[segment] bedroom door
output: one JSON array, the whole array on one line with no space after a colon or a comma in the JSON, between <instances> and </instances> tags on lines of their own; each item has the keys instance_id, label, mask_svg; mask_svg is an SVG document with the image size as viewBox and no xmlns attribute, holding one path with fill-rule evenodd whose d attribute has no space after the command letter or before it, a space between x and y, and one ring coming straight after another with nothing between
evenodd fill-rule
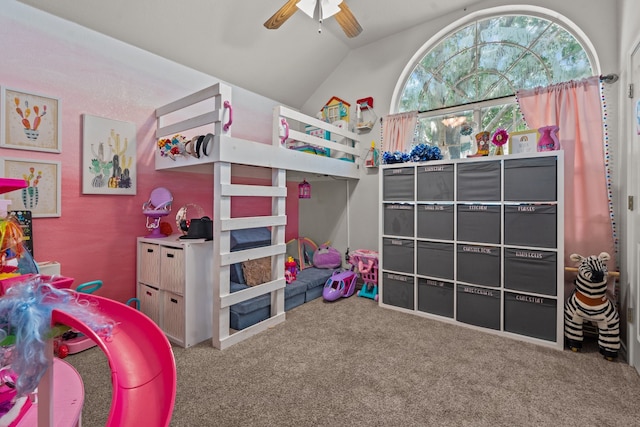
<instances>
[{"instance_id":1,"label":"bedroom door","mask_svg":"<svg viewBox=\"0 0 640 427\"><path fill-rule=\"evenodd\" d=\"M629 108L631 117L630 124L633 130L628 151L630 160L627 174L628 180L628 194L633 197L633 208L629 207L628 214L628 222L630 229L629 237L633 236L628 245L629 253L629 266L630 294L629 298L631 307L633 307L633 319L629 319L629 362L640 374L640 170L637 166L640 161L640 44L638 44L631 57L630 81L633 85L633 93Z\"/></svg>"}]
</instances>

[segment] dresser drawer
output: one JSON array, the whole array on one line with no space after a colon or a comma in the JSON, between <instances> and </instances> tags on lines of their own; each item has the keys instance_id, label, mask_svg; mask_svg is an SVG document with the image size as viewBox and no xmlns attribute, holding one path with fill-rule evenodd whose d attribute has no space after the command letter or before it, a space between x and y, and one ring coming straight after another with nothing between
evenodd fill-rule
<instances>
[{"instance_id":1,"label":"dresser drawer","mask_svg":"<svg viewBox=\"0 0 640 427\"><path fill-rule=\"evenodd\" d=\"M161 250L160 277L160 288L167 291L184 295L185 283L185 273L184 252L182 248L162 247Z\"/></svg>"},{"instance_id":2,"label":"dresser drawer","mask_svg":"<svg viewBox=\"0 0 640 427\"><path fill-rule=\"evenodd\" d=\"M159 290L141 283L139 283L137 297L140 301L140 311L157 324L160 325L160 321L161 305L162 301Z\"/></svg>"},{"instance_id":3,"label":"dresser drawer","mask_svg":"<svg viewBox=\"0 0 640 427\"><path fill-rule=\"evenodd\" d=\"M156 287L160 285L160 246L158 245L146 243L141 243L139 247L139 281Z\"/></svg>"},{"instance_id":4,"label":"dresser drawer","mask_svg":"<svg viewBox=\"0 0 640 427\"><path fill-rule=\"evenodd\" d=\"M184 343L185 333L185 309L183 296L173 293L164 291L163 294L163 329L166 334L181 343Z\"/></svg>"}]
</instances>

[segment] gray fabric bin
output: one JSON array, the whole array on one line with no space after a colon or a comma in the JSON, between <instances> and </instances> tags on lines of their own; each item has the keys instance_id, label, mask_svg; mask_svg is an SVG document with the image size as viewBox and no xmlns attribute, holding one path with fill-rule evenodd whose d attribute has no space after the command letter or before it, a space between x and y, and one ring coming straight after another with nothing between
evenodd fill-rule
<instances>
[{"instance_id":1,"label":"gray fabric bin","mask_svg":"<svg viewBox=\"0 0 640 427\"><path fill-rule=\"evenodd\" d=\"M485 161L481 162L466 163L462 162L457 164L457 201L501 201L501 163L498 161Z\"/></svg>"},{"instance_id":2,"label":"gray fabric bin","mask_svg":"<svg viewBox=\"0 0 640 427\"><path fill-rule=\"evenodd\" d=\"M500 330L500 311L501 299L499 290L489 289L458 284L457 286L456 319L461 322L492 329Z\"/></svg>"},{"instance_id":3,"label":"gray fabric bin","mask_svg":"<svg viewBox=\"0 0 640 427\"><path fill-rule=\"evenodd\" d=\"M414 278L410 276L407 276L384 272L383 274L382 291L382 303L412 310L414 309Z\"/></svg>"},{"instance_id":4,"label":"gray fabric bin","mask_svg":"<svg viewBox=\"0 0 640 427\"><path fill-rule=\"evenodd\" d=\"M454 165L449 164L447 165L433 165L421 166L417 168L417 200L422 201L454 201Z\"/></svg>"},{"instance_id":5,"label":"gray fabric bin","mask_svg":"<svg viewBox=\"0 0 640 427\"><path fill-rule=\"evenodd\" d=\"M414 274L414 240L383 238L383 269Z\"/></svg>"},{"instance_id":6,"label":"gray fabric bin","mask_svg":"<svg viewBox=\"0 0 640 427\"><path fill-rule=\"evenodd\" d=\"M555 299L538 297L515 293L505 292L504 313L504 329L505 331L549 341L555 342L557 337L556 321L557 319L557 302Z\"/></svg>"},{"instance_id":7,"label":"gray fabric bin","mask_svg":"<svg viewBox=\"0 0 640 427\"><path fill-rule=\"evenodd\" d=\"M557 253L548 251L539 251L509 248L504 248L504 287L509 289L540 294L555 296L557 291Z\"/></svg>"},{"instance_id":8,"label":"gray fabric bin","mask_svg":"<svg viewBox=\"0 0 640 427\"><path fill-rule=\"evenodd\" d=\"M557 244L557 206L548 204L521 204L519 205L505 205L504 234L504 243L509 245L555 248Z\"/></svg>"},{"instance_id":9,"label":"gray fabric bin","mask_svg":"<svg viewBox=\"0 0 640 427\"><path fill-rule=\"evenodd\" d=\"M454 205L450 204L422 204L417 206L417 237L422 238L445 240L453 240L454 236Z\"/></svg>"},{"instance_id":10,"label":"gray fabric bin","mask_svg":"<svg viewBox=\"0 0 640 427\"><path fill-rule=\"evenodd\" d=\"M458 244L457 249L457 280L464 282L494 287L500 287L501 271L501 249L497 247L478 246L474 245Z\"/></svg>"},{"instance_id":11,"label":"gray fabric bin","mask_svg":"<svg viewBox=\"0 0 640 427\"><path fill-rule=\"evenodd\" d=\"M383 200L388 201L414 201L414 175L414 167L405 167L403 168L396 168L384 169L383 178Z\"/></svg>"},{"instance_id":12,"label":"gray fabric bin","mask_svg":"<svg viewBox=\"0 0 640 427\"><path fill-rule=\"evenodd\" d=\"M419 241L417 251L417 274L425 276L447 279L454 279L454 267L455 255L453 243L431 242Z\"/></svg>"},{"instance_id":13,"label":"gray fabric bin","mask_svg":"<svg viewBox=\"0 0 640 427\"><path fill-rule=\"evenodd\" d=\"M418 310L429 313L451 318L454 317L454 283L419 278L418 281Z\"/></svg>"},{"instance_id":14,"label":"gray fabric bin","mask_svg":"<svg viewBox=\"0 0 640 427\"><path fill-rule=\"evenodd\" d=\"M509 201L557 201L557 157L547 157L520 159L504 160L504 200Z\"/></svg>"},{"instance_id":15,"label":"gray fabric bin","mask_svg":"<svg viewBox=\"0 0 640 427\"><path fill-rule=\"evenodd\" d=\"M414 216L415 206L411 204L397 204L384 204L384 234L387 235L405 236L414 237Z\"/></svg>"},{"instance_id":16,"label":"gray fabric bin","mask_svg":"<svg viewBox=\"0 0 640 427\"><path fill-rule=\"evenodd\" d=\"M457 206L457 241L463 241L500 244L501 236L501 205L472 204L461 204Z\"/></svg>"}]
</instances>

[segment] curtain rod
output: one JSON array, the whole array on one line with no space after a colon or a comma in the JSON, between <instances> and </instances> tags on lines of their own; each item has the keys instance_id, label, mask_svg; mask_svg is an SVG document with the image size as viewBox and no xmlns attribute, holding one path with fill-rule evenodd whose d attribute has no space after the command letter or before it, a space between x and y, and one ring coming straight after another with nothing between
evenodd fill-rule
<instances>
[{"instance_id":1,"label":"curtain rod","mask_svg":"<svg viewBox=\"0 0 640 427\"><path fill-rule=\"evenodd\" d=\"M454 106L445 107L441 107L430 110L422 110L418 111L418 114L436 112L442 110L446 110L454 108L478 103L478 101L473 101L467 103L461 104ZM609 74L605 75L600 75L599 78L603 83L611 84L617 82L619 78L618 74ZM516 94L507 95L488 99L479 102L492 101L506 99L516 96Z\"/></svg>"}]
</instances>

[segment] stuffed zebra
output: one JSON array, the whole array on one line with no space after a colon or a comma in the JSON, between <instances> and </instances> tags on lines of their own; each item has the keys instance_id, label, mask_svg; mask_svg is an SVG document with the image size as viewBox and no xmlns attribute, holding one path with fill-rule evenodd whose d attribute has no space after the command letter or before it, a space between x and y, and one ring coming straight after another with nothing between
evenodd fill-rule
<instances>
[{"instance_id":1,"label":"stuffed zebra","mask_svg":"<svg viewBox=\"0 0 640 427\"><path fill-rule=\"evenodd\" d=\"M569 257L572 261L579 262L577 276L574 282L575 288L565 304L564 312L565 322L565 335L567 346L575 352L582 348L583 336L583 322L590 321L596 323L598 330L598 343L600 353L608 360L612 360L617 357L620 346L619 329L619 315L615 306L606 294L608 275L606 263L610 258L609 253L603 252L598 256L592 255L586 258L578 254L573 254Z\"/></svg>"}]
</instances>

